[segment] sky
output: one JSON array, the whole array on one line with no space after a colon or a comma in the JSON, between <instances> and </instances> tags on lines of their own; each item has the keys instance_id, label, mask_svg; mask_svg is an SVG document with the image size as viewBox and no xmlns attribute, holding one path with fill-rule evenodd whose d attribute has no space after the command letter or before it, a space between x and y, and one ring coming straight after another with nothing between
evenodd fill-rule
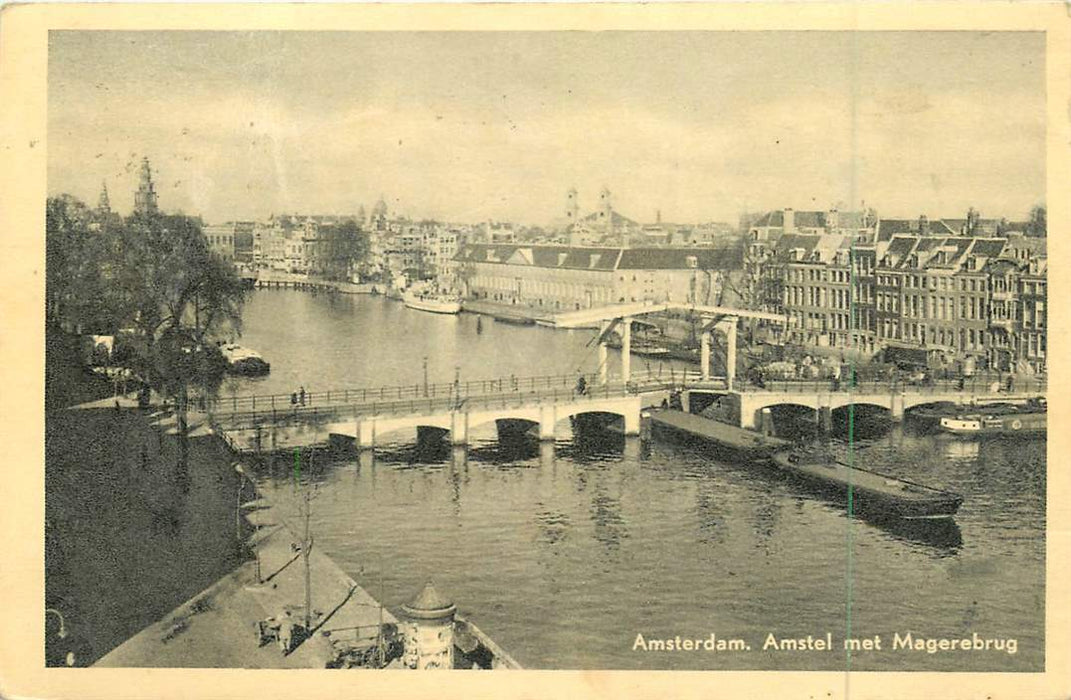
<instances>
[{"instance_id":1,"label":"sky","mask_svg":"<svg viewBox=\"0 0 1071 700\"><path fill-rule=\"evenodd\" d=\"M874 207L885 217L962 216L971 205L987 216L1025 219L1030 207L1045 200L1044 34L1018 32L147 32L52 31L49 38L48 193L69 193L94 205L104 181L114 210L130 211L141 157L151 159L162 209L202 215L208 222L265 218L274 213L353 213L383 197L393 213L467 223L492 219L547 226L564 217L566 190L577 187L581 211L594 211L600 189L609 187L615 210L638 221L723 221L735 223L741 213L788 207L811 209Z\"/></svg>"}]
</instances>

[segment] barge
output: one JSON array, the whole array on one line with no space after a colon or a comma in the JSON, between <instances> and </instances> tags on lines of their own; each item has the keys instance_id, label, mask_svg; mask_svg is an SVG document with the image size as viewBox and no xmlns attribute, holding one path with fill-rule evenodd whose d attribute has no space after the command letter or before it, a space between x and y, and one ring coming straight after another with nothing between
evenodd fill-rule
<instances>
[{"instance_id":1,"label":"barge","mask_svg":"<svg viewBox=\"0 0 1071 700\"><path fill-rule=\"evenodd\" d=\"M941 417L939 426L942 431L962 436L1004 436L1045 434L1047 430L1047 412L1043 406L1034 410L1023 410L1004 413L984 413L962 414L950 417Z\"/></svg>"},{"instance_id":2,"label":"barge","mask_svg":"<svg viewBox=\"0 0 1071 700\"><path fill-rule=\"evenodd\" d=\"M835 494L842 503L863 514L911 520L924 519L945 519L953 517L964 499L961 495L846 464L827 457L790 451L775 453L771 461L781 471L823 492Z\"/></svg>"},{"instance_id":3,"label":"barge","mask_svg":"<svg viewBox=\"0 0 1071 700\"><path fill-rule=\"evenodd\" d=\"M999 401L975 404L959 404L946 401L912 409L905 414L917 427L930 431L942 430L941 422L945 419L951 419L986 416L993 417L1014 416L1018 414L1030 414L1044 412L1044 399L1033 399L1025 402Z\"/></svg>"},{"instance_id":4,"label":"barge","mask_svg":"<svg viewBox=\"0 0 1071 700\"><path fill-rule=\"evenodd\" d=\"M754 460L769 459L776 451L786 449L791 443L786 440L772 436L765 436L758 433L709 418L677 410L662 409L648 411L646 415L652 428L697 437L709 442L717 452L721 452L734 459Z\"/></svg>"}]
</instances>

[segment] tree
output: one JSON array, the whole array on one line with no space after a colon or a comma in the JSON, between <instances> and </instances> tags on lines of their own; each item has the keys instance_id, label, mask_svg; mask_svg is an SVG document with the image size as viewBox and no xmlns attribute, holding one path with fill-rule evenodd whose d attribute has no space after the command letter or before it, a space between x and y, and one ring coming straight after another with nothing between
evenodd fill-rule
<instances>
[{"instance_id":1,"label":"tree","mask_svg":"<svg viewBox=\"0 0 1071 700\"><path fill-rule=\"evenodd\" d=\"M370 249L369 237L355 220L346 220L336 225L326 226L320 229L322 260L321 271L329 280L348 280L352 271L367 259Z\"/></svg>"},{"instance_id":2,"label":"tree","mask_svg":"<svg viewBox=\"0 0 1071 700\"><path fill-rule=\"evenodd\" d=\"M1047 213L1045 205L1041 204L1031 208L1026 234L1035 237L1046 237L1047 233Z\"/></svg>"},{"instance_id":3,"label":"tree","mask_svg":"<svg viewBox=\"0 0 1071 700\"><path fill-rule=\"evenodd\" d=\"M135 353L137 368L148 384L164 395L175 400L180 440L179 474L184 480L187 467L187 403L190 386L198 386L205 393L215 393L221 384L225 367L220 351L211 340L240 333L241 310L245 292L234 269L210 250L198 221L188 216L134 215L126 220L120 232L119 255L115 285L125 301L126 321L135 331Z\"/></svg>"},{"instance_id":4,"label":"tree","mask_svg":"<svg viewBox=\"0 0 1071 700\"><path fill-rule=\"evenodd\" d=\"M107 277L112 268L109 259L111 248L107 228L103 228L95 214L76 198L65 195L48 199L46 203L46 319L49 323L61 325L77 332L90 331L101 334L111 334L118 330L119 313L115 306L115 298L107 284Z\"/></svg>"},{"instance_id":5,"label":"tree","mask_svg":"<svg viewBox=\"0 0 1071 700\"><path fill-rule=\"evenodd\" d=\"M180 474L186 471L186 400L191 384L211 394L218 390L225 366L220 350L211 340L239 333L244 290L234 268L211 251L197 219L179 215L137 214L125 220L92 211L73 197L59 196L46 201L46 317L51 324L58 324L80 333L86 330L121 336L122 348L136 372L151 386L177 402L180 433Z\"/></svg>"}]
</instances>

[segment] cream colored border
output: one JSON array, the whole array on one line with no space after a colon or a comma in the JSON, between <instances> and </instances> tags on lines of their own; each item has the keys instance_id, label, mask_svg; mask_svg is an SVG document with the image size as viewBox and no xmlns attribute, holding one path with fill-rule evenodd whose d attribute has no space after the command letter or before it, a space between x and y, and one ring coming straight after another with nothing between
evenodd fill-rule
<instances>
[{"instance_id":1,"label":"cream colored border","mask_svg":"<svg viewBox=\"0 0 1071 700\"><path fill-rule=\"evenodd\" d=\"M1047 674L866 673L594 672L533 671L491 674L455 673L446 675L393 672L113 670L109 669L43 669L43 300L47 31L51 29L202 29L403 30L690 29L1047 30L1049 255L1054 259L1050 298L1069 298L1071 277L1061 274L1068 251L1071 216L1069 100L1071 81L1071 10L1054 3L728 4L716 5L388 5L384 6L296 5L94 5L6 6L0 18L0 227L3 292L0 302L0 439L4 447L0 521L5 556L0 561L3 623L0 627L0 696L73 698L196 697L232 698L382 697L517 697L599 696L886 698L901 697L984 698L1070 698L1071 690L1067 660L1071 659L1068 570L1071 472L1067 467L1068 435L1057 427L1068 417L1067 370L1058 360L1051 363L1050 400L1047 619ZM1056 358L1071 357L1067 343L1068 315L1059 303L1050 304L1050 353Z\"/></svg>"}]
</instances>

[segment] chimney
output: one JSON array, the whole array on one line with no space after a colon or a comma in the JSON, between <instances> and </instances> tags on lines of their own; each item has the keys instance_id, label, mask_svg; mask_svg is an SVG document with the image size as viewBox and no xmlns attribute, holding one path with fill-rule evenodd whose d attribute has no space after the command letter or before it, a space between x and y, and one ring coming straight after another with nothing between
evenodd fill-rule
<instances>
[{"instance_id":1,"label":"chimney","mask_svg":"<svg viewBox=\"0 0 1071 700\"><path fill-rule=\"evenodd\" d=\"M929 227L928 218L925 214L921 214L919 218L919 234L922 235L928 234L930 231Z\"/></svg>"},{"instance_id":2,"label":"chimney","mask_svg":"<svg viewBox=\"0 0 1071 700\"><path fill-rule=\"evenodd\" d=\"M839 214L838 209L834 207L827 212L826 223L827 230L832 233L836 231L839 227Z\"/></svg>"},{"instance_id":3,"label":"chimney","mask_svg":"<svg viewBox=\"0 0 1071 700\"><path fill-rule=\"evenodd\" d=\"M790 233L795 231L794 209L790 208L785 208L783 211L783 231L786 233Z\"/></svg>"},{"instance_id":4,"label":"chimney","mask_svg":"<svg viewBox=\"0 0 1071 700\"><path fill-rule=\"evenodd\" d=\"M661 218L661 213L660 209L656 209L656 224L661 224L662 219Z\"/></svg>"}]
</instances>

